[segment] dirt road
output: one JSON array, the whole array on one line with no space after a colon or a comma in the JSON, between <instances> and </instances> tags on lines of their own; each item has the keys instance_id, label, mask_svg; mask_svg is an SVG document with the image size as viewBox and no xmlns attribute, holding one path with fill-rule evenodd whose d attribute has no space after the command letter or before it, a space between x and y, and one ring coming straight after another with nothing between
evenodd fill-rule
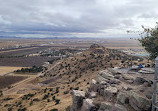
<instances>
[{"instance_id":1,"label":"dirt road","mask_svg":"<svg viewBox=\"0 0 158 111\"><path fill-rule=\"evenodd\" d=\"M7 89L7 88L3 90L4 95L8 95L13 94L11 95L16 94L19 92L17 91L23 90L27 90L25 89L30 90L32 88L37 88L42 87L40 85L36 84L30 84L29 82L40 76L41 76L48 72L56 66L62 62L60 61L54 64L54 65L49 68L48 69L48 70L43 73L41 73L41 72L36 75L28 77L28 78L21 81L12 85L13 86L9 89Z\"/></svg>"}]
</instances>

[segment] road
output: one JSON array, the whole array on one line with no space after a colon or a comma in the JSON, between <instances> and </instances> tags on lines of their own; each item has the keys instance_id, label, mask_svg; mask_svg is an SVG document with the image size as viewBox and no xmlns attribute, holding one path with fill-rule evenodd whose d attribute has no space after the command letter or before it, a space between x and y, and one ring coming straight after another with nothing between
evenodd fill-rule
<instances>
[{"instance_id":1,"label":"road","mask_svg":"<svg viewBox=\"0 0 158 111\"><path fill-rule=\"evenodd\" d=\"M40 76L41 76L48 72L62 62L60 61L54 64L54 65L49 68L48 69L47 71L43 73L41 72L36 75L28 77L28 78L21 81L12 85L13 86L9 89L7 88L3 90L3 93L4 95L17 94L18 90L28 88L27 85L28 87L28 82L29 82Z\"/></svg>"}]
</instances>

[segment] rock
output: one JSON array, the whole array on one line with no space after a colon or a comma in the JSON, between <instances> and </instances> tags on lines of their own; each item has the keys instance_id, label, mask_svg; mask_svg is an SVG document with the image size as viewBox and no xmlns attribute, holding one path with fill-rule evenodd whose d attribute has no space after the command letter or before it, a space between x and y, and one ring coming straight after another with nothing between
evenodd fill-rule
<instances>
[{"instance_id":1,"label":"rock","mask_svg":"<svg viewBox=\"0 0 158 111\"><path fill-rule=\"evenodd\" d=\"M116 79L118 79L122 76L120 75L115 75L114 78Z\"/></svg>"},{"instance_id":2,"label":"rock","mask_svg":"<svg viewBox=\"0 0 158 111\"><path fill-rule=\"evenodd\" d=\"M115 95L116 93L117 95L118 89L115 87L110 87L112 86L108 87L105 89L104 90L104 96L105 98L109 98Z\"/></svg>"},{"instance_id":3,"label":"rock","mask_svg":"<svg viewBox=\"0 0 158 111\"><path fill-rule=\"evenodd\" d=\"M114 77L111 72L110 72L107 70L102 70L104 71L100 71L99 74L101 76L106 79L110 80L111 78L115 78Z\"/></svg>"},{"instance_id":4,"label":"rock","mask_svg":"<svg viewBox=\"0 0 158 111\"><path fill-rule=\"evenodd\" d=\"M133 80L133 77L127 75L123 75L122 78L125 80Z\"/></svg>"},{"instance_id":5,"label":"rock","mask_svg":"<svg viewBox=\"0 0 158 111\"><path fill-rule=\"evenodd\" d=\"M145 95L148 99L152 99L153 91L153 89L146 89L144 93Z\"/></svg>"},{"instance_id":6,"label":"rock","mask_svg":"<svg viewBox=\"0 0 158 111\"><path fill-rule=\"evenodd\" d=\"M91 99L96 97L97 96L97 92L89 92L89 98Z\"/></svg>"},{"instance_id":7,"label":"rock","mask_svg":"<svg viewBox=\"0 0 158 111\"><path fill-rule=\"evenodd\" d=\"M131 84L135 81L132 80L126 80L127 83Z\"/></svg>"},{"instance_id":8,"label":"rock","mask_svg":"<svg viewBox=\"0 0 158 111\"><path fill-rule=\"evenodd\" d=\"M115 104L115 106L112 111L127 111L127 110L124 106L119 104Z\"/></svg>"},{"instance_id":9,"label":"rock","mask_svg":"<svg viewBox=\"0 0 158 111\"><path fill-rule=\"evenodd\" d=\"M108 68L108 72L109 71L114 75L122 74L121 73L120 68L119 67L115 67L113 68Z\"/></svg>"},{"instance_id":10,"label":"rock","mask_svg":"<svg viewBox=\"0 0 158 111\"><path fill-rule=\"evenodd\" d=\"M114 108L114 105L108 102L102 102L99 109L101 111L106 111L106 110L110 111L112 108L113 106Z\"/></svg>"},{"instance_id":11,"label":"rock","mask_svg":"<svg viewBox=\"0 0 158 111\"><path fill-rule=\"evenodd\" d=\"M99 93L102 97L104 94L104 89L101 89Z\"/></svg>"},{"instance_id":12,"label":"rock","mask_svg":"<svg viewBox=\"0 0 158 111\"><path fill-rule=\"evenodd\" d=\"M103 77L99 75L98 75L96 80L98 80L96 81L100 83L104 81L105 82L109 82L109 80L104 78L105 77Z\"/></svg>"},{"instance_id":13,"label":"rock","mask_svg":"<svg viewBox=\"0 0 158 111\"><path fill-rule=\"evenodd\" d=\"M145 79L141 77L138 77L134 80L134 84L139 85L144 84L142 83L147 82L147 80L145 80Z\"/></svg>"},{"instance_id":14,"label":"rock","mask_svg":"<svg viewBox=\"0 0 158 111\"><path fill-rule=\"evenodd\" d=\"M117 96L117 103L122 104L128 104L129 102L129 95L127 93L123 92L119 92Z\"/></svg>"},{"instance_id":15,"label":"rock","mask_svg":"<svg viewBox=\"0 0 158 111\"><path fill-rule=\"evenodd\" d=\"M143 96L136 93L132 91L131 90L130 95L129 104L137 111L150 111L151 110L151 106L152 100L148 99L149 98L143 97Z\"/></svg>"},{"instance_id":16,"label":"rock","mask_svg":"<svg viewBox=\"0 0 158 111\"><path fill-rule=\"evenodd\" d=\"M93 103L93 100L91 99L84 99L83 104L81 110L82 111L97 111L97 109Z\"/></svg>"},{"instance_id":17,"label":"rock","mask_svg":"<svg viewBox=\"0 0 158 111\"><path fill-rule=\"evenodd\" d=\"M138 71L139 73L146 74L154 74L155 72L154 68L140 68L142 69Z\"/></svg>"},{"instance_id":18,"label":"rock","mask_svg":"<svg viewBox=\"0 0 158 111\"><path fill-rule=\"evenodd\" d=\"M120 80L116 79L110 79L109 83L112 84L119 84L120 82Z\"/></svg>"},{"instance_id":19,"label":"rock","mask_svg":"<svg viewBox=\"0 0 158 111\"><path fill-rule=\"evenodd\" d=\"M113 87L116 87L116 84L112 84L109 86Z\"/></svg>"},{"instance_id":20,"label":"rock","mask_svg":"<svg viewBox=\"0 0 158 111\"><path fill-rule=\"evenodd\" d=\"M99 90L100 85L96 80L92 79L90 86L90 90L96 92L100 91Z\"/></svg>"},{"instance_id":21,"label":"rock","mask_svg":"<svg viewBox=\"0 0 158 111\"><path fill-rule=\"evenodd\" d=\"M146 96L148 99L152 99L152 95L150 94L146 94Z\"/></svg>"},{"instance_id":22,"label":"rock","mask_svg":"<svg viewBox=\"0 0 158 111\"><path fill-rule=\"evenodd\" d=\"M85 92L84 91L74 90L73 89L73 93L71 94L73 94L73 98L72 111L78 111L78 109L80 109L83 103L83 99L85 98Z\"/></svg>"},{"instance_id":23,"label":"rock","mask_svg":"<svg viewBox=\"0 0 158 111\"><path fill-rule=\"evenodd\" d=\"M127 86L123 86L123 89L127 91L133 90L133 88Z\"/></svg>"},{"instance_id":24,"label":"rock","mask_svg":"<svg viewBox=\"0 0 158 111\"><path fill-rule=\"evenodd\" d=\"M137 72L139 70L139 66L133 66L128 70L131 71Z\"/></svg>"},{"instance_id":25,"label":"rock","mask_svg":"<svg viewBox=\"0 0 158 111\"><path fill-rule=\"evenodd\" d=\"M143 85L145 87L151 87L152 84L149 82L144 82Z\"/></svg>"},{"instance_id":26,"label":"rock","mask_svg":"<svg viewBox=\"0 0 158 111\"><path fill-rule=\"evenodd\" d=\"M100 106L99 111L127 111L127 110L124 106L117 104L114 105L114 104L107 102L102 102Z\"/></svg>"},{"instance_id":27,"label":"rock","mask_svg":"<svg viewBox=\"0 0 158 111\"><path fill-rule=\"evenodd\" d=\"M93 79L91 80L90 89L93 90L94 90L97 84L97 81Z\"/></svg>"}]
</instances>

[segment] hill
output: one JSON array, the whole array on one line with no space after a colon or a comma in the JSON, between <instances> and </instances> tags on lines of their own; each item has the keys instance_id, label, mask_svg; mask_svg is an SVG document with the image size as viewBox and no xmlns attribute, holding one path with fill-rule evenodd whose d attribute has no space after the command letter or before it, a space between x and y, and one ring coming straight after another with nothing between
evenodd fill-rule
<instances>
[{"instance_id":1,"label":"hill","mask_svg":"<svg viewBox=\"0 0 158 111\"><path fill-rule=\"evenodd\" d=\"M98 45L94 44L88 50L78 53L73 57L71 57L57 61L53 64L48 66L48 71L44 72L38 76L34 79L29 79L32 81L29 81L24 85L19 88L20 89L16 88L16 96L13 96L11 90L2 96L0 100L1 108L3 110L24 110L22 111L28 110L32 111L31 110L35 111L44 110L48 111L52 109L57 109L60 111L64 111L65 109L66 108L72 104L72 99L71 95L73 90L76 89L74 90L86 91L86 87L88 87L90 83L91 79L95 78L97 76L98 72L107 68L111 68L117 66L123 67L129 65L132 57L127 55L126 54L116 50L112 49L108 49Z\"/></svg>"}]
</instances>

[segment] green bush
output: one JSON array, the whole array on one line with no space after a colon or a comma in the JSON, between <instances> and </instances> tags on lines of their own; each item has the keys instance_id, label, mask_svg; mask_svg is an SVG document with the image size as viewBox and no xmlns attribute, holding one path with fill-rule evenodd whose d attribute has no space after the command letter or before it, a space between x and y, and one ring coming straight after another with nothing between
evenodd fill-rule
<instances>
[{"instance_id":1,"label":"green bush","mask_svg":"<svg viewBox=\"0 0 158 111\"><path fill-rule=\"evenodd\" d=\"M54 109L49 110L51 111L58 111L58 109L54 108Z\"/></svg>"}]
</instances>

